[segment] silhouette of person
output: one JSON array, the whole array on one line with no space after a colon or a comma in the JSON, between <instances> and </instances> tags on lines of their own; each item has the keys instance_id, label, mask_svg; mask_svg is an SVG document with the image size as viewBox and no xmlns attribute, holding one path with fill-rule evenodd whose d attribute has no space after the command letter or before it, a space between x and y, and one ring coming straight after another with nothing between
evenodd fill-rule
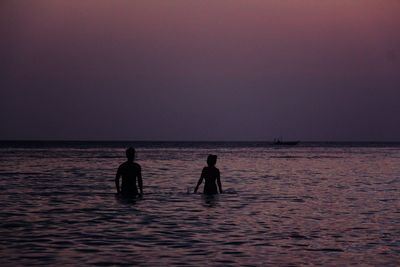
<instances>
[{"instance_id":1,"label":"silhouette of person","mask_svg":"<svg viewBox=\"0 0 400 267\"><path fill-rule=\"evenodd\" d=\"M118 194L122 194L124 196L134 197L138 195L138 189L136 185L136 180L137 180L140 191L139 195L143 195L143 185L141 171L141 166L134 162L135 154L135 148L129 147L126 152L127 161L121 164L118 169L116 174L115 181L116 188ZM122 180L121 187L119 181L122 176Z\"/></svg>"},{"instance_id":2,"label":"silhouette of person","mask_svg":"<svg viewBox=\"0 0 400 267\"><path fill-rule=\"evenodd\" d=\"M222 194L222 187L220 179L220 174L219 169L215 167L217 160L217 156L215 155L208 155L207 160L207 164L208 166L203 168L202 172L194 191L196 193L204 178L205 181L203 194L218 194L216 183L217 182L220 194L221 192Z\"/></svg>"}]
</instances>

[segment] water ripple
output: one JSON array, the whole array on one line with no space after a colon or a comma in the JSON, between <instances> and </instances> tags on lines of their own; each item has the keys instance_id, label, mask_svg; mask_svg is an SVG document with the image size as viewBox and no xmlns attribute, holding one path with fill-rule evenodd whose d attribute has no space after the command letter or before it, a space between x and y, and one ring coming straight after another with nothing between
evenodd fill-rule
<instances>
[{"instance_id":1,"label":"water ripple","mask_svg":"<svg viewBox=\"0 0 400 267\"><path fill-rule=\"evenodd\" d=\"M123 150L119 148L74 149L64 148L1 150L0 175L0 200L2 207L0 214L0 264L4 266L27 265L93 265L97 266L126 265L158 266L162 265L233 266L363 265L395 266L400 264L399 195L400 148L332 148L307 147L288 149L280 149L253 147L207 147L199 149L189 147L153 148L145 149L138 154L138 161L142 164L145 188L143 199L122 199L116 196L113 179L116 168L123 159ZM192 193L208 153L218 154L225 194L212 197Z\"/></svg>"}]
</instances>

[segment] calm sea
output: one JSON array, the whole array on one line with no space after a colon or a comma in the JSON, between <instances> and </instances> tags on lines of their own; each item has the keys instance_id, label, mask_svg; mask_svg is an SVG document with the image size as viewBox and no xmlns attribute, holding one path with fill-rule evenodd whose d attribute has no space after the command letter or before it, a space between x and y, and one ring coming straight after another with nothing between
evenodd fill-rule
<instances>
[{"instance_id":1,"label":"calm sea","mask_svg":"<svg viewBox=\"0 0 400 267\"><path fill-rule=\"evenodd\" d=\"M307 143L292 147L275 147L268 143L240 143L142 142L138 143L120 142L0 142L0 266L42 265L81 265L204 266L287 266L310 265L336 266L351 265L400 266L400 144L346 143ZM124 161L124 150L129 144L137 148L137 162L142 165L145 197L137 200L121 200L115 196L114 176L118 165ZM224 194L212 197L192 193L209 153L217 154Z\"/></svg>"}]
</instances>

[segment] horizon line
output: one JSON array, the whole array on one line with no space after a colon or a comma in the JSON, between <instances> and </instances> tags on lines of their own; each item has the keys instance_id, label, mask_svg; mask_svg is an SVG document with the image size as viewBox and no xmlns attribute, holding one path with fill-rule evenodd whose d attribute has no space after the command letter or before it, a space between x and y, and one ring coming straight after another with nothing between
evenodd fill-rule
<instances>
[{"instance_id":1,"label":"horizon line","mask_svg":"<svg viewBox=\"0 0 400 267\"><path fill-rule=\"evenodd\" d=\"M254 142L265 143L273 143L275 140L143 140L145 139L139 140L130 140L116 139L112 140L98 139L0 139L0 142L136 142L140 143L151 142L178 142L185 143L183 142L204 143L221 143L225 142L250 143ZM376 140L359 140L353 141L345 140L347 141L333 140L327 140L323 141L319 140L307 140L303 141L296 139L284 139L284 141L298 141L301 143L400 143L400 140L392 140L388 141Z\"/></svg>"}]
</instances>

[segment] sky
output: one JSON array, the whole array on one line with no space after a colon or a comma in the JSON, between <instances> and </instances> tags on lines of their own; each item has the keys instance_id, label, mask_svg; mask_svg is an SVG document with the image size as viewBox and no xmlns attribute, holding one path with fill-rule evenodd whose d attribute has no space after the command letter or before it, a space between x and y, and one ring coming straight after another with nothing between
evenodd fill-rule
<instances>
[{"instance_id":1,"label":"sky","mask_svg":"<svg viewBox=\"0 0 400 267\"><path fill-rule=\"evenodd\" d=\"M100 140L269 141L278 137L288 140L317 141L400 141L400 0L138 0L131 1L85 0L27 0L23 1L1 0L0 6L0 140Z\"/></svg>"}]
</instances>

